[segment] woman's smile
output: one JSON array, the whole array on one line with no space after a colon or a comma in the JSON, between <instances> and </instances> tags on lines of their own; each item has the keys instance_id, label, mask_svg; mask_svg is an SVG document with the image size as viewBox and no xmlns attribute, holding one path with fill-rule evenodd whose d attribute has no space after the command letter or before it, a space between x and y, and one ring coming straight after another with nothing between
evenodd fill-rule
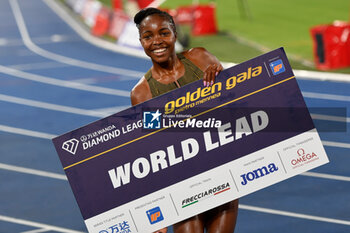
<instances>
[{"instance_id":1,"label":"woman's smile","mask_svg":"<svg viewBox=\"0 0 350 233\"><path fill-rule=\"evenodd\" d=\"M154 49L152 52L157 56L161 56L165 55L165 54L167 50L167 48L160 48L158 49Z\"/></svg>"}]
</instances>

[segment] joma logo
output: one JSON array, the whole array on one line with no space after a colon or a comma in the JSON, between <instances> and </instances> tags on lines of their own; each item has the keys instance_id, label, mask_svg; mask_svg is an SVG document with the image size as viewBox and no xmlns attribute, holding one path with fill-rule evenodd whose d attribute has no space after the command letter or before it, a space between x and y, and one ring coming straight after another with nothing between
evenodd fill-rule
<instances>
[{"instance_id":1,"label":"joma logo","mask_svg":"<svg viewBox=\"0 0 350 233\"><path fill-rule=\"evenodd\" d=\"M242 180L241 183L242 185L246 185L247 183L259 178L260 178L264 176L274 172L278 170L278 167L273 163L272 163L267 166L268 167L264 166L262 167L252 171L245 174L241 175Z\"/></svg>"}]
</instances>

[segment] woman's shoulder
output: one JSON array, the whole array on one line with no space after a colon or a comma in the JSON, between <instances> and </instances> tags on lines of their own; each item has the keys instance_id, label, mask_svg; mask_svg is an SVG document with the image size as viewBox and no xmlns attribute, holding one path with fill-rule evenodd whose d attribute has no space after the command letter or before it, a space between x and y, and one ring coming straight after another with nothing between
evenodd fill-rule
<instances>
[{"instance_id":1,"label":"woman's shoulder","mask_svg":"<svg viewBox=\"0 0 350 233\"><path fill-rule=\"evenodd\" d=\"M197 57L200 56L206 56L211 55L205 48L201 47L194 47L196 48L192 48L188 50L182 52L182 53L185 57L190 59L191 58Z\"/></svg>"},{"instance_id":2,"label":"woman's shoulder","mask_svg":"<svg viewBox=\"0 0 350 233\"><path fill-rule=\"evenodd\" d=\"M133 106L140 103L144 102L152 98L152 94L150 88L146 79L144 75L133 88L130 93L131 103Z\"/></svg>"},{"instance_id":3,"label":"woman's shoulder","mask_svg":"<svg viewBox=\"0 0 350 233\"><path fill-rule=\"evenodd\" d=\"M202 70L205 70L208 66L209 65L215 63L220 64L220 61L212 54L204 48L202 47L194 47L196 48L192 48L181 53L186 57L186 58L190 60L197 66Z\"/></svg>"}]
</instances>

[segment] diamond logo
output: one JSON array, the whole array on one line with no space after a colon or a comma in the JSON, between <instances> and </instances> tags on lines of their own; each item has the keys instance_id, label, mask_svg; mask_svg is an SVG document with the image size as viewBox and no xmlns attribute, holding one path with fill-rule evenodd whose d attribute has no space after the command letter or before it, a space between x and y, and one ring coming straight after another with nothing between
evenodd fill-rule
<instances>
[{"instance_id":1,"label":"diamond logo","mask_svg":"<svg viewBox=\"0 0 350 233\"><path fill-rule=\"evenodd\" d=\"M73 138L73 139L68 140L63 143L62 145L62 149L63 149L72 154L75 155L76 152L78 147L79 141L77 139Z\"/></svg>"}]
</instances>

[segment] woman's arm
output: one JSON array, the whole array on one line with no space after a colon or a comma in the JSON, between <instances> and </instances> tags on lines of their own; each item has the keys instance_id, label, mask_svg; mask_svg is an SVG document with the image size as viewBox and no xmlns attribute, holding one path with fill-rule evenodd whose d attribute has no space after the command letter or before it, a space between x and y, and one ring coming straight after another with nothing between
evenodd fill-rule
<instances>
[{"instance_id":1,"label":"woman's arm","mask_svg":"<svg viewBox=\"0 0 350 233\"><path fill-rule=\"evenodd\" d=\"M136 84L132 90L130 95L131 101L132 106L146 101L152 98L152 95L149 86L145 77L142 77L138 83Z\"/></svg>"},{"instance_id":2,"label":"woman's arm","mask_svg":"<svg viewBox=\"0 0 350 233\"><path fill-rule=\"evenodd\" d=\"M201 47L196 47L182 53L204 72L203 79L204 85L206 86L211 85L215 82L215 78L223 69L223 68L220 62L213 54L209 53L206 49Z\"/></svg>"}]
</instances>

